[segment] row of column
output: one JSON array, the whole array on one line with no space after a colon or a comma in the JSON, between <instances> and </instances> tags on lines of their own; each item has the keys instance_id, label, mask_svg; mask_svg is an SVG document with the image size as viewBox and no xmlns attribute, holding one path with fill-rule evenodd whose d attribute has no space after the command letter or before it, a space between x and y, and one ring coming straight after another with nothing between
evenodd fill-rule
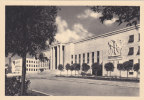
<instances>
[{"instance_id":1,"label":"row of column","mask_svg":"<svg viewBox=\"0 0 144 100\"><path fill-rule=\"evenodd\" d=\"M51 61L50 68L50 69L54 70L57 69L58 65L61 64L63 65L63 59L64 61L63 57L64 55L63 54L62 45L59 45L51 47L51 59L50 63Z\"/></svg>"}]
</instances>

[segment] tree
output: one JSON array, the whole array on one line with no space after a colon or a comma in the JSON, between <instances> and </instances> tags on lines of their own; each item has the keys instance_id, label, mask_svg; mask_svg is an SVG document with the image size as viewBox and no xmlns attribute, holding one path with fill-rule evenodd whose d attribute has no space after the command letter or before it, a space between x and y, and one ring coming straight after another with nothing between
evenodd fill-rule
<instances>
[{"instance_id":1,"label":"tree","mask_svg":"<svg viewBox=\"0 0 144 100\"><path fill-rule=\"evenodd\" d=\"M117 64L117 68L120 72L120 78L121 76L121 72L123 69L123 64Z\"/></svg>"},{"instance_id":2,"label":"tree","mask_svg":"<svg viewBox=\"0 0 144 100\"><path fill-rule=\"evenodd\" d=\"M70 70L70 64L66 64L65 69L66 67L67 73L67 77L68 75L68 70Z\"/></svg>"},{"instance_id":3,"label":"tree","mask_svg":"<svg viewBox=\"0 0 144 100\"><path fill-rule=\"evenodd\" d=\"M140 65L141 64L138 63L134 64L133 70L137 72L137 76L138 78L139 68L140 70Z\"/></svg>"},{"instance_id":4,"label":"tree","mask_svg":"<svg viewBox=\"0 0 144 100\"><path fill-rule=\"evenodd\" d=\"M71 75L72 77L72 72L74 69L74 65L71 65L70 67Z\"/></svg>"},{"instance_id":5,"label":"tree","mask_svg":"<svg viewBox=\"0 0 144 100\"><path fill-rule=\"evenodd\" d=\"M113 63L109 62L104 65L106 66L104 66L108 74L108 71L110 71L110 75L111 77L111 72L114 71L114 67Z\"/></svg>"},{"instance_id":6,"label":"tree","mask_svg":"<svg viewBox=\"0 0 144 100\"><path fill-rule=\"evenodd\" d=\"M102 66L98 63L93 63L92 66L91 66L93 71L94 71L96 76L97 76L97 72L101 70L102 68L101 69Z\"/></svg>"},{"instance_id":7,"label":"tree","mask_svg":"<svg viewBox=\"0 0 144 100\"><path fill-rule=\"evenodd\" d=\"M41 67L40 72L43 72L45 70L42 68Z\"/></svg>"},{"instance_id":8,"label":"tree","mask_svg":"<svg viewBox=\"0 0 144 100\"><path fill-rule=\"evenodd\" d=\"M60 77L61 75L61 70L62 72L64 68L62 64L59 64L58 69L59 71L60 69Z\"/></svg>"},{"instance_id":9,"label":"tree","mask_svg":"<svg viewBox=\"0 0 144 100\"><path fill-rule=\"evenodd\" d=\"M82 71L87 72L90 68L90 66L85 63L83 63L82 66Z\"/></svg>"},{"instance_id":10,"label":"tree","mask_svg":"<svg viewBox=\"0 0 144 100\"><path fill-rule=\"evenodd\" d=\"M140 6L94 6L90 8L91 10L95 12L100 13L103 15L99 17L99 18L102 24L105 20L110 20L114 18L114 17L118 18L116 21L119 25L123 23L126 23L127 26L136 25L139 23L140 19Z\"/></svg>"},{"instance_id":11,"label":"tree","mask_svg":"<svg viewBox=\"0 0 144 100\"><path fill-rule=\"evenodd\" d=\"M77 70L79 75L80 65L81 64L76 64L75 68L76 72Z\"/></svg>"},{"instance_id":12,"label":"tree","mask_svg":"<svg viewBox=\"0 0 144 100\"><path fill-rule=\"evenodd\" d=\"M6 29L5 38L6 36L5 43L5 54L7 58L8 54L12 54L12 56L17 55L21 57L22 57L22 77L21 82L22 80L21 91L21 95L24 95L25 93L25 85L26 67L26 58L27 54L32 55L30 56L36 57L36 55L38 59L38 54L43 53L41 52L48 49L50 44L54 41L54 37L56 32L57 27L56 26L55 21L57 13L57 7L53 6L45 7L47 6L6 6ZM45 58L46 57L42 58L45 59Z\"/></svg>"},{"instance_id":13,"label":"tree","mask_svg":"<svg viewBox=\"0 0 144 100\"><path fill-rule=\"evenodd\" d=\"M128 77L128 73L131 69L132 71L133 65L134 64L130 61L127 61L123 63L123 68L126 72L127 70L127 79Z\"/></svg>"}]
</instances>

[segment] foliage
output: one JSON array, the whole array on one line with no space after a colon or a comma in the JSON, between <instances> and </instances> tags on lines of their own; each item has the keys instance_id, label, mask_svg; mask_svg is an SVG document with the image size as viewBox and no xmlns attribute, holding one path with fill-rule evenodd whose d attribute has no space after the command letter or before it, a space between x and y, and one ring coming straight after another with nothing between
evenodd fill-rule
<instances>
[{"instance_id":1,"label":"foliage","mask_svg":"<svg viewBox=\"0 0 144 100\"><path fill-rule=\"evenodd\" d=\"M128 77L128 73L131 69L132 71L133 65L134 64L130 61L127 61L123 63L123 67L124 71L127 71L127 79Z\"/></svg>"},{"instance_id":2,"label":"foliage","mask_svg":"<svg viewBox=\"0 0 144 100\"><path fill-rule=\"evenodd\" d=\"M140 19L140 7L138 6L95 6L91 7L91 10L95 12L100 13L103 15L100 17L99 18L102 24L105 20L110 20L114 18L114 17L118 18L116 21L119 25L123 23L125 23L128 25L126 26L137 25L139 23Z\"/></svg>"},{"instance_id":3,"label":"foliage","mask_svg":"<svg viewBox=\"0 0 144 100\"><path fill-rule=\"evenodd\" d=\"M43 72L45 70L42 68L41 67L40 72Z\"/></svg>"},{"instance_id":4,"label":"foliage","mask_svg":"<svg viewBox=\"0 0 144 100\"><path fill-rule=\"evenodd\" d=\"M63 71L64 68L62 64L59 64L58 69L58 70Z\"/></svg>"},{"instance_id":5,"label":"foliage","mask_svg":"<svg viewBox=\"0 0 144 100\"><path fill-rule=\"evenodd\" d=\"M5 77L5 95L7 96L11 96L20 95L21 87L20 89L21 85L21 82L19 77L11 77L9 78ZM30 82L31 81L27 80L25 82L25 91L27 91L29 86Z\"/></svg>"},{"instance_id":6,"label":"foliage","mask_svg":"<svg viewBox=\"0 0 144 100\"><path fill-rule=\"evenodd\" d=\"M120 78L121 76L121 72L123 69L123 64L117 64L117 68L120 72Z\"/></svg>"},{"instance_id":7,"label":"foliage","mask_svg":"<svg viewBox=\"0 0 144 100\"><path fill-rule=\"evenodd\" d=\"M93 63L91 67L92 67L92 69L95 73L96 76L97 74L97 72L102 69L102 66L98 63Z\"/></svg>"},{"instance_id":8,"label":"foliage","mask_svg":"<svg viewBox=\"0 0 144 100\"><path fill-rule=\"evenodd\" d=\"M82 66L82 71L87 72L90 68L90 66L85 63L83 63Z\"/></svg>"},{"instance_id":9,"label":"foliage","mask_svg":"<svg viewBox=\"0 0 144 100\"><path fill-rule=\"evenodd\" d=\"M106 63L104 67L105 67L106 71L114 71L114 67L113 63L109 62L107 63Z\"/></svg>"},{"instance_id":10,"label":"foliage","mask_svg":"<svg viewBox=\"0 0 144 100\"><path fill-rule=\"evenodd\" d=\"M70 69L70 64L67 63L65 67L67 71Z\"/></svg>"},{"instance_id":11,"label":"foliage","mask_svg":"<svg viewBox=\"0 0 144 100\"><path fill-rule=\"evenodd\" d=\"M74 64L70 66L71 76L72 74L73 69L74 71Z\"/></svg>"},{"instance_id":12,"label":"foliage","mask_svg":"<svg viewBox=\"0 0 144 100\"><path fill-rule=\"evenodd\" d=\"M67 71L67 76L68 74L68 70L70 70L70 66L71 68L70 64L67 63L65 67Z\"/></svg>"},{"instance_id":13,"label":"foliage","mask_svg":"<svg viewBox=\"0 0 144 100\"><path fill-rule=\"evenodd\" d=\"M135 63L137 64L134 64L133 70L138 72L140 68L140 64L139 63Z\"/></svg>"},{"instance_id":14,"label":"foliage","mask_svg":"<svg viewBox=\"0 0 144 100\"><path fill-rule=\"evenodd\" d=\"M80 64L76 64L75 69L77 71L81 70L80 69Z\"/></svg>"},{"instance_id":15,"label":"foliage","mask_svg":"<svg viewBox=\"0 0 144 100\"><path fill-rule=\"evenodd\" d=\"M46 50L48 49L50 44L54 41L54 37L56 32L57 27L56 26L55 21L57 14L57 7L53 6L6 6L6 21L5 46L5 56L7 56L10 54L12 54L12 56L17 55L21 57L22 57L22 81L21 90L22 88L21 95L25 94L24 93L25 83L26 65L26 58L27 54L28 54L34 57L42 59L45 59L45 57L42 57L42 51ZM40 54L39 57L38 56L38 54Z\"/></svg>"},{"instance_id":16,"label":"foliage","mask_svg":"<svg viewBox=\"0 0 144 100\"><path fill-rule=\"evenodd\" d=\"M107 72L110 71L110 74L111 74L112 71L114 71L114 66L113 63L109 62L105 64L105 66L104 66ZM111 76L111 75L110 75Z\"/></svg>"},{"instance_id":17,"label":"foliage","mask_svg":"<svg viewBox=\"0 0 144 100\"><path fill-rule=\"evenodd\" d=\"M123 71L123 64L117 64L117 69L121 71L122 69Z\"/></svg>"},{"instance_id":18,"label":"foliage","mask_svg":"<svg viewBox=\"0 0 144 100\"><path fill-rule=\"evenodd\" d=\"M123 69L127 71L128 71L132 70L133 64L131 61L127 61L123 63Z\"/></svg>"}]
</instances>

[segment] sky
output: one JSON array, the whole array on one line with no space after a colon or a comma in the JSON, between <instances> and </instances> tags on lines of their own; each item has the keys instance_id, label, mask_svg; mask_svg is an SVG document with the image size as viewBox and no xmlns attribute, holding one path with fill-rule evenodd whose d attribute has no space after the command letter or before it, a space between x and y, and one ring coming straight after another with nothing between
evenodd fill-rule
<instances>
[{"instance_id":1,"label":"sky","mask_svg":"<svg viewBox=\"0 0 144 100\"><path fill-rule=\"evenodd\" d=\"M98 18L102 16L101 13L96 13L90 10L90 7L86 6L62 6L60 11L58 11L58 15L56 19L56 23L58 27L58 30L55 37L58 41L63 43L72 41L79 40L89 37L92 37L94 35L98 35L113 31L122 28L127 27L125 26L127 25L123 24L119 26L118 27L118 23L115 22L117 18L113 18L112 20L108 20L106 21L102 24Z\"/></svg>"},{"instance_id":2,"label":"sky","mask_svg":"<svg viewBox=\"0 0 144 100\"><path fill-rule=\"evenodd\" d=\"M99 19L99 18L101 15L101 13L96 13L90 10L90 7L86 6L60 6L59 8L62 10L58 10L58 13L56 19L56 23L58 28L55 37L57 41L64 43L72 41L76 41L90 37L95 36L93 35L98 35L102 34L116 30L126 27L126 25L125 24L121 24L119 27L118 24L114 21L118 18L113 18L112 20L108 20L106 21L102 24ZM13 60L18 59L21 57L16 56L11 59ZM6 63L8 63L8 59L6 57ZM30 56L28 55L28 57L32 57Z\"/></svg>"}]
</instances>

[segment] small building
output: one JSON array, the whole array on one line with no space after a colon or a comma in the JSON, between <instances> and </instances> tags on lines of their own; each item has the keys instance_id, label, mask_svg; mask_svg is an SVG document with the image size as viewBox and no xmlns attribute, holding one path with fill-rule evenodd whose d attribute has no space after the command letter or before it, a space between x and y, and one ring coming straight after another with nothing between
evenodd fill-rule
<instances>
[{"instance_id":1,"label":"small building","mask_svg":"<svg viewBox=\"0 0 144 100\"><path fill-rule=\"evenodd\" d=\"M26 58L26 73L37 73L41 71L44 71L49 70L50 66L49 68L49 61L41 62L41 61L37 59L37 60L33 58ZM12 63L12 73L19 74L23 73L22 72L22 59L16 59L18 60L14 60Z\"/></svg>"}]
</instances>

